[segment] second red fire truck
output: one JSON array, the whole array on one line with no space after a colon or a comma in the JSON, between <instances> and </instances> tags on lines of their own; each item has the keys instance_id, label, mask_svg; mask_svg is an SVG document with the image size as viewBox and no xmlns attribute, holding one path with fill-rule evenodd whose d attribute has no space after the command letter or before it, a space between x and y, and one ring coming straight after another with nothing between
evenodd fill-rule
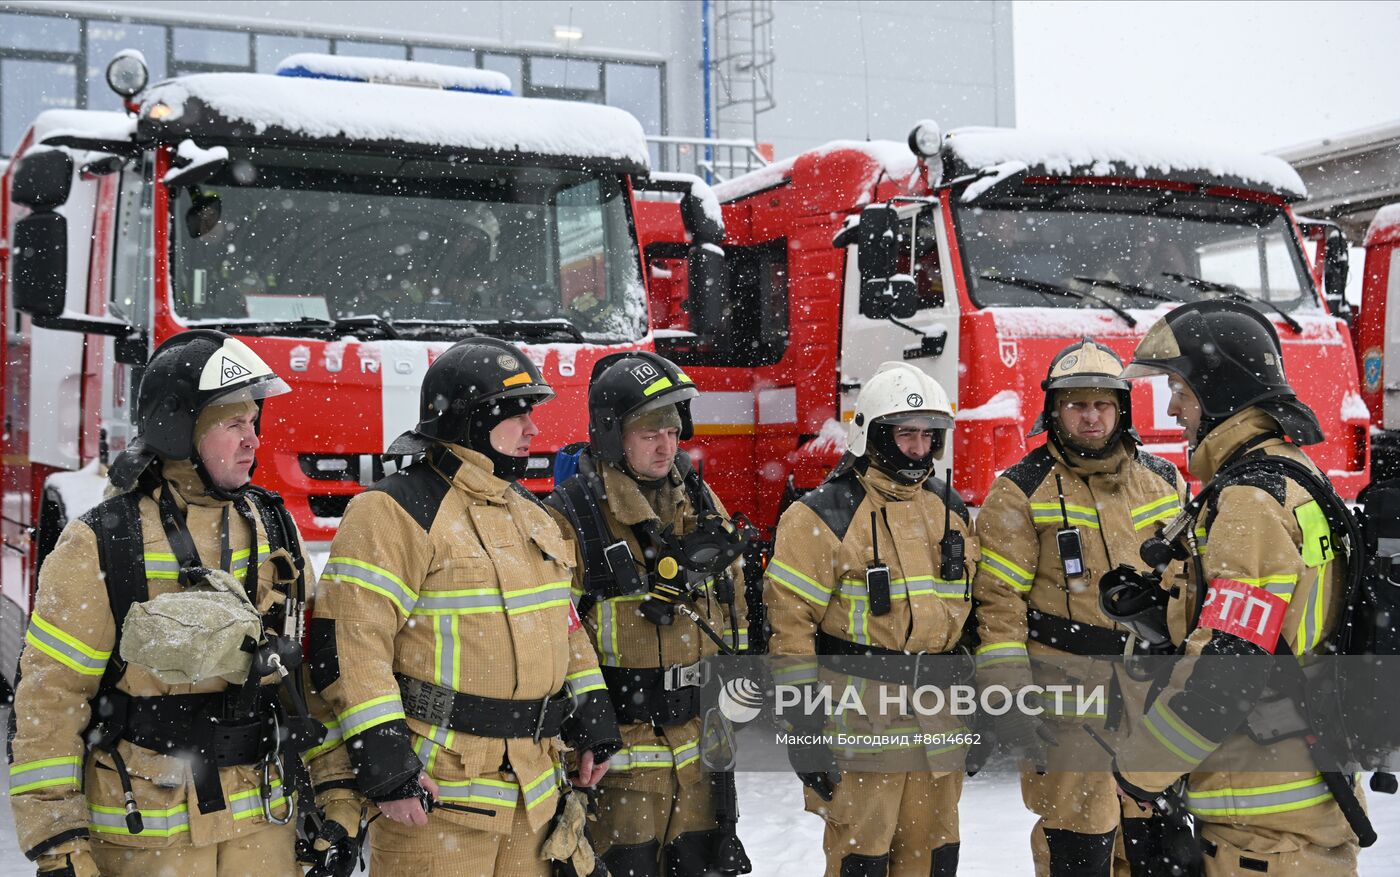
<instances>
[{"instance_id":1,"label":"second red fire truck","mask_svg":"<svg viewBox=\"0 0 1400 877\"><path fill-rule=\"evenodd\" d=\"M1290 378L1323 422L1328 440L1309 452L1348 498L1368 482L1369 414L1359 394L1351 335L1323 297L1321 265L1310 264L1290 204L1306 194L1299 176L1281 159L1156 142L1050 136L1005 129L957 129L944 134L927 121L912 131L909 144L835 142L714 187L723 211L728 282L697 298L691 293L676 241L685 239L673 208L640 204L643 244L649 258L658 351L679 361L705 392L695 403L699 452L707 461L707 474L729 507L750 510L759 526L770 528L791 498L817 485L842 451L856 392L881 361L901 358L923 367L950 391L959 408L953 451L956 487L972 504L980 503L995 476L1029 450L1028 433L1042 402L1040 383L1052 354L1084 335L1104 342L1126 359L1151 323L1176 303L1224 296L1253 302L1278 329ZM1168 392L1163 381L1134 390L1134 420L1149 450L1184 466L1186 451L1178 425L1166 413ZM1316 260L1346 258L1340 236L1319 246Z\"/></svg>"}]
</instances>

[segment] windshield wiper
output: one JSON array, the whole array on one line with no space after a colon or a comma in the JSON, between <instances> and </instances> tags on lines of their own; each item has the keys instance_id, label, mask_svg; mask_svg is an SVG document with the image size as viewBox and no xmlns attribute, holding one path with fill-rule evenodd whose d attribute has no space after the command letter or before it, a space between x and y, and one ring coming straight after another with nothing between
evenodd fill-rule
<instances>
[{"instance_id":1,"label":"windshield wiper","mask_svg":"<svg viewBox=\"0 0 1400 877\"><path fill-rule=\"evenodd\" d=\"M1122 282L1108 278L1085 276L1075 276L1074 280L1085 284L1103 286L1142 297L1166 302L1183 303L1184 299L1174 295L1143 285Z\"/></svg>"},{"instance_id":2,"label":"windshield wiper","mask_svg":"<svg viewBox=\"0 0 1400 877\"><path fill-rule=\"evenodd\" d=\"M199 321L199 327L219 329L233 335L258 336L272 336L290 334L308 334L318 337L323 336L333 338L349 334L358 328L369 327L389 339L399 339L399 335L391 323L383 318L375 315L355 316L334 320L304 315L293 320L230 320L222 322L214 320Z\"/></svg>"},{"instance_id":3,"label":"windshield wiper","mask_svg":"<svg viewBox=\"0 0 1400 877\"><path fill-rule=\"evenodd\" d=\"M1223 298L1244 303L1268 308L1280 317L1293 332L1301 334L1302 326L1293 316L1274 302L1264 299L1256 298L1245 293L1238 285L1207 280L1176 272L1163 272L1163 275L1206 292L1216 294Z\"/></svg>"},{"instance_id":4,"label":"windshield wiper","mask_svg":"<svg viewBox=\"0 0 1400 877\"><path fill-rule=\"evenodd\" d=\"M502 320L473 320L469 321L472 326L481 330L496 329L503 333L508 333L526 338L534 337L539 338L555 333L563 333L578 343L587 343L586 339L578 327L566 319L552 318L548 321Z\"/></svg>"},{"instance_id":5,"label":"windshield wiper","mask_svg":"<svg viewBox=\"0 0 1400 877\"><path fill-rule=\"evenodd\" d=\"M985 271L978 274L980 278L1010 285L1018 286L1045 295L1055 295L1072 298L1083 301L1095 301L1110 310L1126 322L1129 327L1137 327L1137 321L1131 314L1103 298L1092 293L1073 289L1046 281L1014 275L1000 275Z\"/></svg>"}]
</instances>

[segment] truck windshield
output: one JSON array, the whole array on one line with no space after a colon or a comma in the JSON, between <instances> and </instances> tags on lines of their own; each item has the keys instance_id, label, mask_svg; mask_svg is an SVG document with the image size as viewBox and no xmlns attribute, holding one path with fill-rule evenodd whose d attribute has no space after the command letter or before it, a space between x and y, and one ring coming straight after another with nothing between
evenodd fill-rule
<instances>
[{"instance_id":1,"label":"truck windshield","mask_svg":"<svg viewBox=\"0 0 1400 877\"><path fill-rule=\"evenodd\" d=\"M474 332L538 339L613 342L637 340L646 330L645 296L625 188L620 178L558 168L487 166L474 162L306 151L230 148L231 162L206 184L172 193L172 291L175 313L192 323L234 325L246 333L299 334L343 325L399 337L457 337Z\"/></svg>"},{"instance_id":2,"label":"truck windshield","mask_svg":"<svg viewBox=\"0 0 1400 877\"><path fill-rule=\"evenodd\" d=\"M1119 308L1151 308L1167 302L1245 295L1286 311L1317 308L1316 296L1292 228L1283 210L1275 205L1165 193L1116 193L1088 187L1048 187L1044 193L1010 195L986 204L960 205L958 213L959 236L972 297L977 306L1102 307L1095 297Z\"/></svg>"}]
</instances>

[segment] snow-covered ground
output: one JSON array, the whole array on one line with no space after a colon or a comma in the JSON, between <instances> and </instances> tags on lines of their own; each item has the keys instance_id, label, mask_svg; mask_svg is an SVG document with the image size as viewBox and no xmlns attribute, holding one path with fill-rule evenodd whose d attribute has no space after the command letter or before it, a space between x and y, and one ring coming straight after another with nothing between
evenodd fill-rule
<instances>
[{"instance_id":1,"label":"snow-covered ground","mask_svg":"<svg viewBox=\"0 0 1400 877\"><path fill-rule=\"evenodd\" d=\"M817 816L803 812L801 788L795 777L786 774L752 773L740 774L740 834L755 865L755 877L814 877L822 872L821 823ZM960 876L969 877L1033 874L1029 850L1029 833L1035 818L1022 807L1016 776L1006 773L984 773L967 782L960 807L962 839ZM1362 877L1385 877L1400 873L1400 797L1371 794L1371 814L1381 841L1361 855ZM0 877L31 877L34 867L19 853L7 800L0 809Z\"/></svg>"}]
</instances>

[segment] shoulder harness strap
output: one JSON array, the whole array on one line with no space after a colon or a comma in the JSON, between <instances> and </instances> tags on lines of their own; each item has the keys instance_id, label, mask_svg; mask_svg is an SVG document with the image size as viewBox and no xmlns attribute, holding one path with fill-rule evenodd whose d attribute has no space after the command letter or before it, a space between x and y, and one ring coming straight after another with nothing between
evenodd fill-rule
<instances>
[{"instance_id":1,"label":"shoulder harness strap","mask_svg":"<svg viewBox=\"0 0 1400 877\"><path fill-rule=\"evenodd\" d=\"M100 568L103 574L109 605L113 615L116 639L119 644L125 619L132 605L148 600L149 594L145 573L144 544L139 505L141 494L134 490L108 499L79 517L95 534ZM115 648L100 682L99 692L112 690L125 673L126 663L121 661Z\"/></svg>"}]
</instances>

